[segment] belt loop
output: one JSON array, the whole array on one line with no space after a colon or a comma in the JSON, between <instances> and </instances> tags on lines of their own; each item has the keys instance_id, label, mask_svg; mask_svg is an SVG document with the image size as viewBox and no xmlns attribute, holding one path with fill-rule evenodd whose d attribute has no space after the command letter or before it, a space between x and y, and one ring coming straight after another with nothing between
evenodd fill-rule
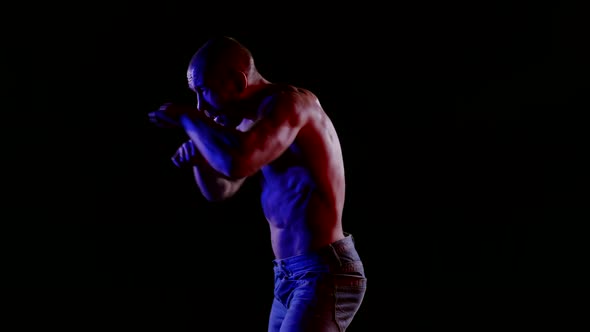
<instances>
[{"instance_id":1,"label":"belt loop","mask_svg":"<svg viewBox=\"0 0 590 332\"><path fill-rule=\"evenodd\" d=\"M333 255L336 259L339 267L342 266L342 263L340 259L340 256L337 251L335 247L331 244L328 246L331 248Z\"/></svg>"}]
</instances>

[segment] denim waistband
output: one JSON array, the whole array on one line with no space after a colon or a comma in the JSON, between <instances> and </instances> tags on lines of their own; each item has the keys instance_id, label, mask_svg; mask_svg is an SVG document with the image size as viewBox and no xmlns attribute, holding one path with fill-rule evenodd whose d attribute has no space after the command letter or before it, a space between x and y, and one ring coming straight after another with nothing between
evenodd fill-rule
<instances>
[{"instance_id":1,"label":"denim waistband","mask_svg":"<svg viewBox=\"0 0 590 332\"><path fill-rule=\"evenodd\" d=\"M294 273L312 268L315 269L319 268L321 269L342 268L348 265L351 269L362 265L361 260L355 247L354 240L351 234L345 233L346 237L331 244L312 252L282 259L277 259L273 260L274 267L283 271L287 271Z\"/></svg>"}]
</instances>

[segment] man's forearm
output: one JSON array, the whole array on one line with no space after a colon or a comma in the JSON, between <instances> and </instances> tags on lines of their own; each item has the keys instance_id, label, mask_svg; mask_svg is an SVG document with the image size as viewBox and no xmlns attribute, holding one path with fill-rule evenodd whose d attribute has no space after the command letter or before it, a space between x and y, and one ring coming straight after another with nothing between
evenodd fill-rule
<instances>
[{"instance_id":1,"label":"man's forearm","mask_svg":"<svg viewBox=\"0 0 590 332\"><path fill-rule=\"evenodd\" d=\"M231 196L237 191L242 184L243 180L230 179L213 169L196 146L192 140L188 140L181 145L170 160L179 168L190 168L193 172L196 183L204 197L211 201L219 201Z\"/></svg>"},{"instance_id":2,"label":"man's forearm","mask_svg":"<svg viewBox=\"0 0 590 332\"><path fill-rule=\"evenodd\" d=\"M212 168L229 178L237 149L239 148L239 138L240 132L236 130L223 127L219 125L202 115L198 114L190 116L181 116L180 121L186 133L191 139L197 148L202 154Z\"/></svg>"}]
</instances>

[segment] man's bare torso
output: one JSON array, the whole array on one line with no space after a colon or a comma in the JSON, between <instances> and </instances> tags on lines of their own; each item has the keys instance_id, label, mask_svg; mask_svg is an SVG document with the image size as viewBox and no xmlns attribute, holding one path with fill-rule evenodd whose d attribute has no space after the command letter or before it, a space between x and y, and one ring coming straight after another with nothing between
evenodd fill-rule
<instances>
[{"instance_id":1,"label":"man's bare torso","mask_svg":"<svg viewBox=\"0 0 590 332\"><path fill-rule=\"evenodd\" d=\"M301 98L312 98L313 102L308 103L309 120L298 134L296 139L287 151L261 170L261 203L264 214L269 223L273 252L278 259L301 254L325 246L344 237L341 222L345 191L344 169L340 144L335 128L321 106L308 91L288 87L294 93L301 94Z\"/></svg>"}]
</instances>

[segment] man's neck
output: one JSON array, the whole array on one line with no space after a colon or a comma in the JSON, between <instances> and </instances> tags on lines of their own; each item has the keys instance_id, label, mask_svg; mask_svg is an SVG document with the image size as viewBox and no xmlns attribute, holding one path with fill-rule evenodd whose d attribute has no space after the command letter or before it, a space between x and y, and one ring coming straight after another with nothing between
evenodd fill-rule
<instances>
[{"instance_id":1,"label":"man's neck","mask_svg":"<svg viewBox=\"0 0 590 332\"><path fill-rule=\"evenodd\" d=\"M260 76L257 77L249 79L248 85L243 93L243 98L247 99L252 97L262 90L273 83L267 80Z\"/></svg>"}]
</instances>

